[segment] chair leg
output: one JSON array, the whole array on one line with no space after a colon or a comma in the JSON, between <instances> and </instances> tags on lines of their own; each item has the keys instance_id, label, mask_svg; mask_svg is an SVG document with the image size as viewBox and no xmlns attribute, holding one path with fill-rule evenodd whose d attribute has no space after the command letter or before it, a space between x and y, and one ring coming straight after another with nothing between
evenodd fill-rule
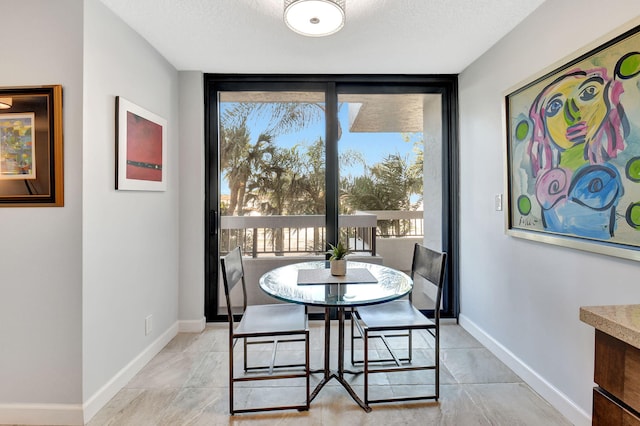
<instances>
[{"instance_id":1,"label":"chair leg","mask_svg":"<svg viewBox=\"0 0 640 426\"><path fill-rule=\"evenodd\" d=\"M412 342L412 331L414 330L408 330L408 360L410 364L412 360L412 351L413 347Z\"/></svg>"},{"instance_id":2,"label":"chair leg","mask_svg":"<svg viewBox=\"0 0 640 426\"><path fill-rule=\"evenodd\" d=\"M234 355L234 350L233 339L230 334L229 341L229 349L228 353L229 355L229 400L230 414L234 416L234 390L233 386L234 380L234 361L233 363Z\"/></svg>"},{"instance_id":3,"label":"chair leg","mask_svg":"<svg viewBox=\"0 0 640 426\"><path fill-rule=\"evenodd\" d=\"M439 326L436 326L435 331L435 401L438 401L439 397L439 380L440 370L439 365L440 367L439 352Z\"/></svg>"},{"instance_id":4,"label":"chair leg","mask_svg":"<svg viewBox=\"0 0 640 426\"><path fill-rule=\"evenodd\" d=\"M306 383L306 409L309 410L310 406L310 337L308 329L305 334L305 361Z\"/></svg>"},{"instance_id":5,"label":"chair leg","mask_svg":"<svg viewBox=\"0 0 640 426\"><path fill-rule=\"evenodd\" d=\"M351 318L350 322L351 330L351 365L354 365L354 359L353 355L354 349L355 339L353 335L354 330L353 323L355 312L354 313L352 308L351 310Z\"/></svg>"},{"instance_id":6,"label":"chair leg","mask_svg":"<svg viewBox=\"0 0 640 426\"><path fill-rule=\"evenodd\" d=\"M272 350L271 359L268 371L269 375L273 374L275 364L276 360L278 342L278 338L275 338L273 342Z\"/></svg>"},{"instance_id":7,"label":"chair leg","mask_svg":"<svg viewBox=\"0 0 640 426\"><path fill-rule=\"evenodd\" d=\"M369 330L365 329L363 338L364 348L364 403L367 407L369 404L369 392L368 394L369 386L369 355L368 357L369 341L368 331Z\"/></svg>"},{"instance_id":8,"label":"chair leg","mask_svg":"<svg viewBox=\"0 0 640 426\"><path fill-rule=\"evenodd\" d=\"M244 364L244 368L245 374L248 370L248 349L247 338L243 338L243 347L244 355L243 360Z\"/></svg>"},{"instance_id":9,"label":"chair leg","mask_svg":"<svg viewBox=\"0 0 640 426\"><path fill-rule=\"evenodd\" d=\"M355 345L355 338L354 334L355 330L354 324L355 316L355 311L353 308L351 311L350 323L351 333L350 337L351 343L351 365L355 365L354 349Z\"/></svg>"}]
</instances>

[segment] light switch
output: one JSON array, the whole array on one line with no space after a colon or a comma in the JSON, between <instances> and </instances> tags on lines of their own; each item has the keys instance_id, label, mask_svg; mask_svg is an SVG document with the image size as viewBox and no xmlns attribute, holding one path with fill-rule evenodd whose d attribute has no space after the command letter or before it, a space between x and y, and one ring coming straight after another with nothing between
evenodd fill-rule
<instances>
[{"instance_id":1,"label":"light switch","mask_svg":"<svg viewBox=\"0 0 640 426\"><path fill-rule=\"evenodd\" d=\"M502 201L503 195L501 194L496 194L495 197L495 210L498 211L502 211L503 207L502 205Z\"/></svg>"}]
</instances>

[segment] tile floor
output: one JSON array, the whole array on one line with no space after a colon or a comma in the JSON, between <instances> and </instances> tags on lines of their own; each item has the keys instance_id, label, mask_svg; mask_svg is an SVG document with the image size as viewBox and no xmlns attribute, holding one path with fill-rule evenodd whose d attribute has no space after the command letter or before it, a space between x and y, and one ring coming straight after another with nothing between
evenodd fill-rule
<instances>
[{"instance_id":1,"label":"tile floor","mask_svg":"<svg viewBox=\"0 0 640 426\"><path fill-rule=\"evenodd\" d=\"M228 398L227 323L208 324L205 331L199 334L180 333L90 421L89 426L116 425L293 425L409 425L426 424L459 426L474 425L570 425L568 421L477 341L457 324L441 325L441 397L438 403L428 402L375 404L371 413L365 413L335 380L330 381L319 393L308 412L288 411L228 416ZM236 405L258 401L284 401L304 397L304 383L293 381L284 385L261 381L260 388L243 384L236 389ZM433 382L432 378L420 378L413 373L402 377L389 377L385 374L373 375L371 397L376 392L386 393L416 390ZM311 320L311 368L320 368L323 360L323 322ZM424 335L413 338L418 356L426 357L431 343ZM348 376L357 394L362 395L362 376ZM336 340L337 325L332 324L332 362L337 361ZM285 357L297 353L286 346L283 352ZM318 373L311 381L312 390L320 378ZM351 367L346 353L346 368ZM235 356L241 357L239 345Z\"/></svg>"}]
</instances>

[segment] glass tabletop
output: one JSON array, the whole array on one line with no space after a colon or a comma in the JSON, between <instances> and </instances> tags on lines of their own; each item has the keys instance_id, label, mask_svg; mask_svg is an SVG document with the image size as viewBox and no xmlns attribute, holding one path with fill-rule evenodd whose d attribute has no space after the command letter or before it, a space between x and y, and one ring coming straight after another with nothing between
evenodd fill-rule
<instances>
[{"instance_id":1,"label":"glass tabletop","mask_svg":"<svg viewBox=\"0 0 640 426\"><path fill-rule=\"evenodd\" d=\"M292 264L274 269L264 274L260 279L259 284L262 290L271 296L283 301L308 305L330 307L358 306L385 302L399 298L409 293L413 285L411 278L403 272L387 267L370 263L347 261L347 282L350 269L365 269L370 272L376 282L330 283L299 284L298 275L300 270L328 269L328 261L315 261Z\"/></svg>"}]
</instances>

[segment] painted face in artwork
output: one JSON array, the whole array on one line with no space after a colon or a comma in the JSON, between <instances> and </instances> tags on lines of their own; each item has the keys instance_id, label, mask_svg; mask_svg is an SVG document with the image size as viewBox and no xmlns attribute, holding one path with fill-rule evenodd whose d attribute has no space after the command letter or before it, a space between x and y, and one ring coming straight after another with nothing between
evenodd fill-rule
<instances>
[{"instance_id":1,"label":"painted face in artwork","mask_svg":"<svg viewBox=\"0 0 640 426\"><path fill-rule=\"evenodd\" d=\"M579 144L588 143L593 140L598 130L604 121L608 111L605 95L607 89L602 77L594 75L569 76L548 89L542 107L543 118L547 133L555 145L564 150Z\"/></svg>"}]
</instances>

